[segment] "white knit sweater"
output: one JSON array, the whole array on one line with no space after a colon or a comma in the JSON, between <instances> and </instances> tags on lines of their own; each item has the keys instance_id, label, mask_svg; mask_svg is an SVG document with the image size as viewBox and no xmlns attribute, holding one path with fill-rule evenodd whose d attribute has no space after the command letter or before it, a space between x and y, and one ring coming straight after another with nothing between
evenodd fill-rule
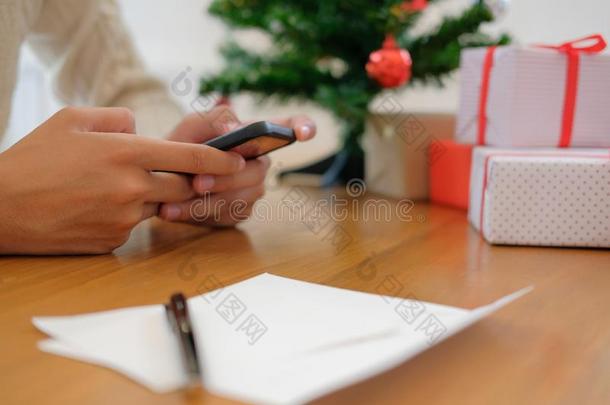
<instances>
[{"instance_id":1,"label":"white knit sweater","mask_svg":"<svg viewBox=\"0 0 610 405\"><path fill-rule=\"evenodd\" d=\"M60 99L69 105L108 106L124 106L132 109L136 115L137 133L160 137L169 131L179 120L182 114L177 105L169 98L164 85L146 73L134 49L128 34L124 27L116 3L112 0L0 0L0 138L4 134L10 114L11 100L16 80L16 69L21 45L26 40L40 59L54 74L54 90Z\"/></svg>"}]
</instances>

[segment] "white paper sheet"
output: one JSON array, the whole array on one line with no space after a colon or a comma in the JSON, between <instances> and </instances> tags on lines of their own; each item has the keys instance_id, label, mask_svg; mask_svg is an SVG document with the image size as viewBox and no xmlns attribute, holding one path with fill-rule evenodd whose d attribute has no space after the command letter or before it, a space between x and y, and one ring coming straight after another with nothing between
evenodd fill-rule
<instances>
[{"instance_id":1,"label":"white paper sheet","mask_svg":"<svg viewBox=\"0 0 610 405\"><path fill-rule=\"evenodd\" d=\"M302 403L372 376L399 364L454 334L531 290L526 288L486 306L471 310L322 286L267 274L262 275L189 299L189 307L196 334L205 387L212 393L252 403L279 404ZM165 392L184 387L187 382L176 338L170 328L162 304L85 315L61 317L39 317L32 319L35 326L52 337L39 343L40 350L112 368L156 392Z\"/></svg>"}]
</instances>

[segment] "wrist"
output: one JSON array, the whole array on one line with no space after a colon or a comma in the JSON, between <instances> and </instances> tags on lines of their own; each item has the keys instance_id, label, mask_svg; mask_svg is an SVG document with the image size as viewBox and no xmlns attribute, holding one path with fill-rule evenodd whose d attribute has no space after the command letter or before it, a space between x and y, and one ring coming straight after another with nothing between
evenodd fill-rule
<instances>
[{"instance_id":1,"label":"wrist","mask_svg":"<svg viewBox=\"0 0 610 405\"><path fill-rule=\"evenodd\" d=\"M0 254L11 253L14 249L13 245L17 237L16 229L17 218L11 183L11 179L14 178L14 171L12 171L8 162L7 153L0 153L0 213L1 217L0 224Z\"/></svg>"}]
</instances>

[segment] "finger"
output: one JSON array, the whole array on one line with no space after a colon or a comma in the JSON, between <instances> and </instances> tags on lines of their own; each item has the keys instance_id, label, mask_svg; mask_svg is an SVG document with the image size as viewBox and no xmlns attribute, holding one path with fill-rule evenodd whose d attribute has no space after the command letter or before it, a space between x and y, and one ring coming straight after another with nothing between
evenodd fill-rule
<instances>
[{"instance_id":1,"label":"finger","mask_svg":"<svg viewBox=\"0 0 610 405\"><path fill-rule=\"evenodd\" d=\"M124 147L128 149L135 154L135 163L146 170L199 174L207 174L226 175L235 173L245 168L245 159L238 154L231 152L224 152L208 146L169 141L144 137L131 137L127 138L123 136L120 140L124 143Z\"/></svg>"},{"instance_id":2,"label":"finger","mask_svg":"<svg viewBox=\"0 0 610 405\"><path fill-rule=\"evenodd\" d=\"M236 128L241 124L235 113L231 109L226 106L219 106L208 112L202 112L192 113L186 116L170 135L168 139L174 141L192 143L201 143L219 136Z\"/></svg>"},{"instance_id":3,"label":"finger","mask_svg":"<svg viewBox=\"0 0 610 405\"><path fill-rule=\"evenodd\" d=\"M88 132L117 133L124 133L135 134L135 118L133 112L127 108L119 107L100 107L84 108L68 107L61 110L58 114L62 114L75 123L80 130Z\"/></svg>"},{"instance_id":4,"label":"finger","mask_svg":"<svg viewBox=\"0 0 610 405\"><path fill-rule=\"evenodd\" d=\"M215 215L211 215L206 218L201 218L201 217L182 222L201 226L222 227L234 226L240 222L247 220L252 214L255 203L248 203L241 206L239 212L227 210L223 210Z\"/></svg>"},{"instance_id":5,"label":"finger","mask_svg":"<svg viewBox=\"0 0 610 405\"><path fill-rule=\"evenodd\" d=\"M187 200L194 197L194 192L191 187L191 181L190 176L161 172L150 172L151 189L153 189L147 199L150 202L179 202Z\"/></svg>"},{"instance_id":6,"label":"finger","mask_svg":"<svg viewBox=\"0 0 610 405\"><path fill-rule=\"evenodd\" d=\"M241 171L235 174L223 176L198 175L193 178L193 188L197 194L201 195L207 192L212 192L216 193L236 189L249 187L264 183L266 175L271 163L270 159L266 156L263 156L246 162L246 167Z\"/></svg>"},{"instance_id":7,"label":"finger","mask_svg":"<svg viewBox=\"0 0 610 405\"><path fill-rule=\"evenodd\" d=\"M212 218L218 218L222 215L228 212L237 217L243 214L243 210L250 204L254 203L264 195L264 184L216 194L207 194L203 197L179 203L162 204L159 211L159 216L163 219L176 222L184 222L197 223Z\"/></svg>"},{"instance_id":8,"label":"finger","mask_svg":"<svg viewBox=\"0 0 610 405\"><path fill-rule=\"evenodd\" d=\"M143 205L142 220L144 220L157 215L158 213L160 204L156 203L147 203Z\"/></svg>"},{"instance_id":9,"label":"finger","mask_svg":"<svg viewBox=\"0 0 610 405\"><path fill-rule=\"evenodd\" d=\"M273 120L272 122L276 123L276 124L291 128L294 130L297 140L301 141L305 141L310 139L314 137L317 131L315 122L306 116L294 116L289 118Z\"/></svg>"}]
</instances>

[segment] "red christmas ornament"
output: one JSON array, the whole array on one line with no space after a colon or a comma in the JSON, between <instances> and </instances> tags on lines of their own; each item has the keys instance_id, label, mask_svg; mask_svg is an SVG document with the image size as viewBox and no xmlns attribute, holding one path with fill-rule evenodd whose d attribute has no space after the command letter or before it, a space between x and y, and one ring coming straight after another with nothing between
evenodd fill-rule
<instances>
[{"instance_id":1,"label":"red christmas ornament","mask_svg":"<svg viewBox=\"0 0 610 405\"><path fill-rule=\"evenodd\" d=\"M409 81L411 74L412 61L410 55L407 50L401 49L398 46L395 39L392 35L387 35L383 43L382 49L375 51L370 54L368 63L366 65L366 70L370 78L376 80L382 87L387 88L399 87Z\"/></svg>"},{"instance_id":2,"label":"red christmas ornament","mask_svg":"<svg viewBox=\"0 0 610 405\"><path fill-rule=\"evenodd\" d=\"M404 11L415 12L424 10L427 6L428 1L426 0L409 0L411 1L406 1L402 3L401 7Z\"/></svg>"}]
</instances>

